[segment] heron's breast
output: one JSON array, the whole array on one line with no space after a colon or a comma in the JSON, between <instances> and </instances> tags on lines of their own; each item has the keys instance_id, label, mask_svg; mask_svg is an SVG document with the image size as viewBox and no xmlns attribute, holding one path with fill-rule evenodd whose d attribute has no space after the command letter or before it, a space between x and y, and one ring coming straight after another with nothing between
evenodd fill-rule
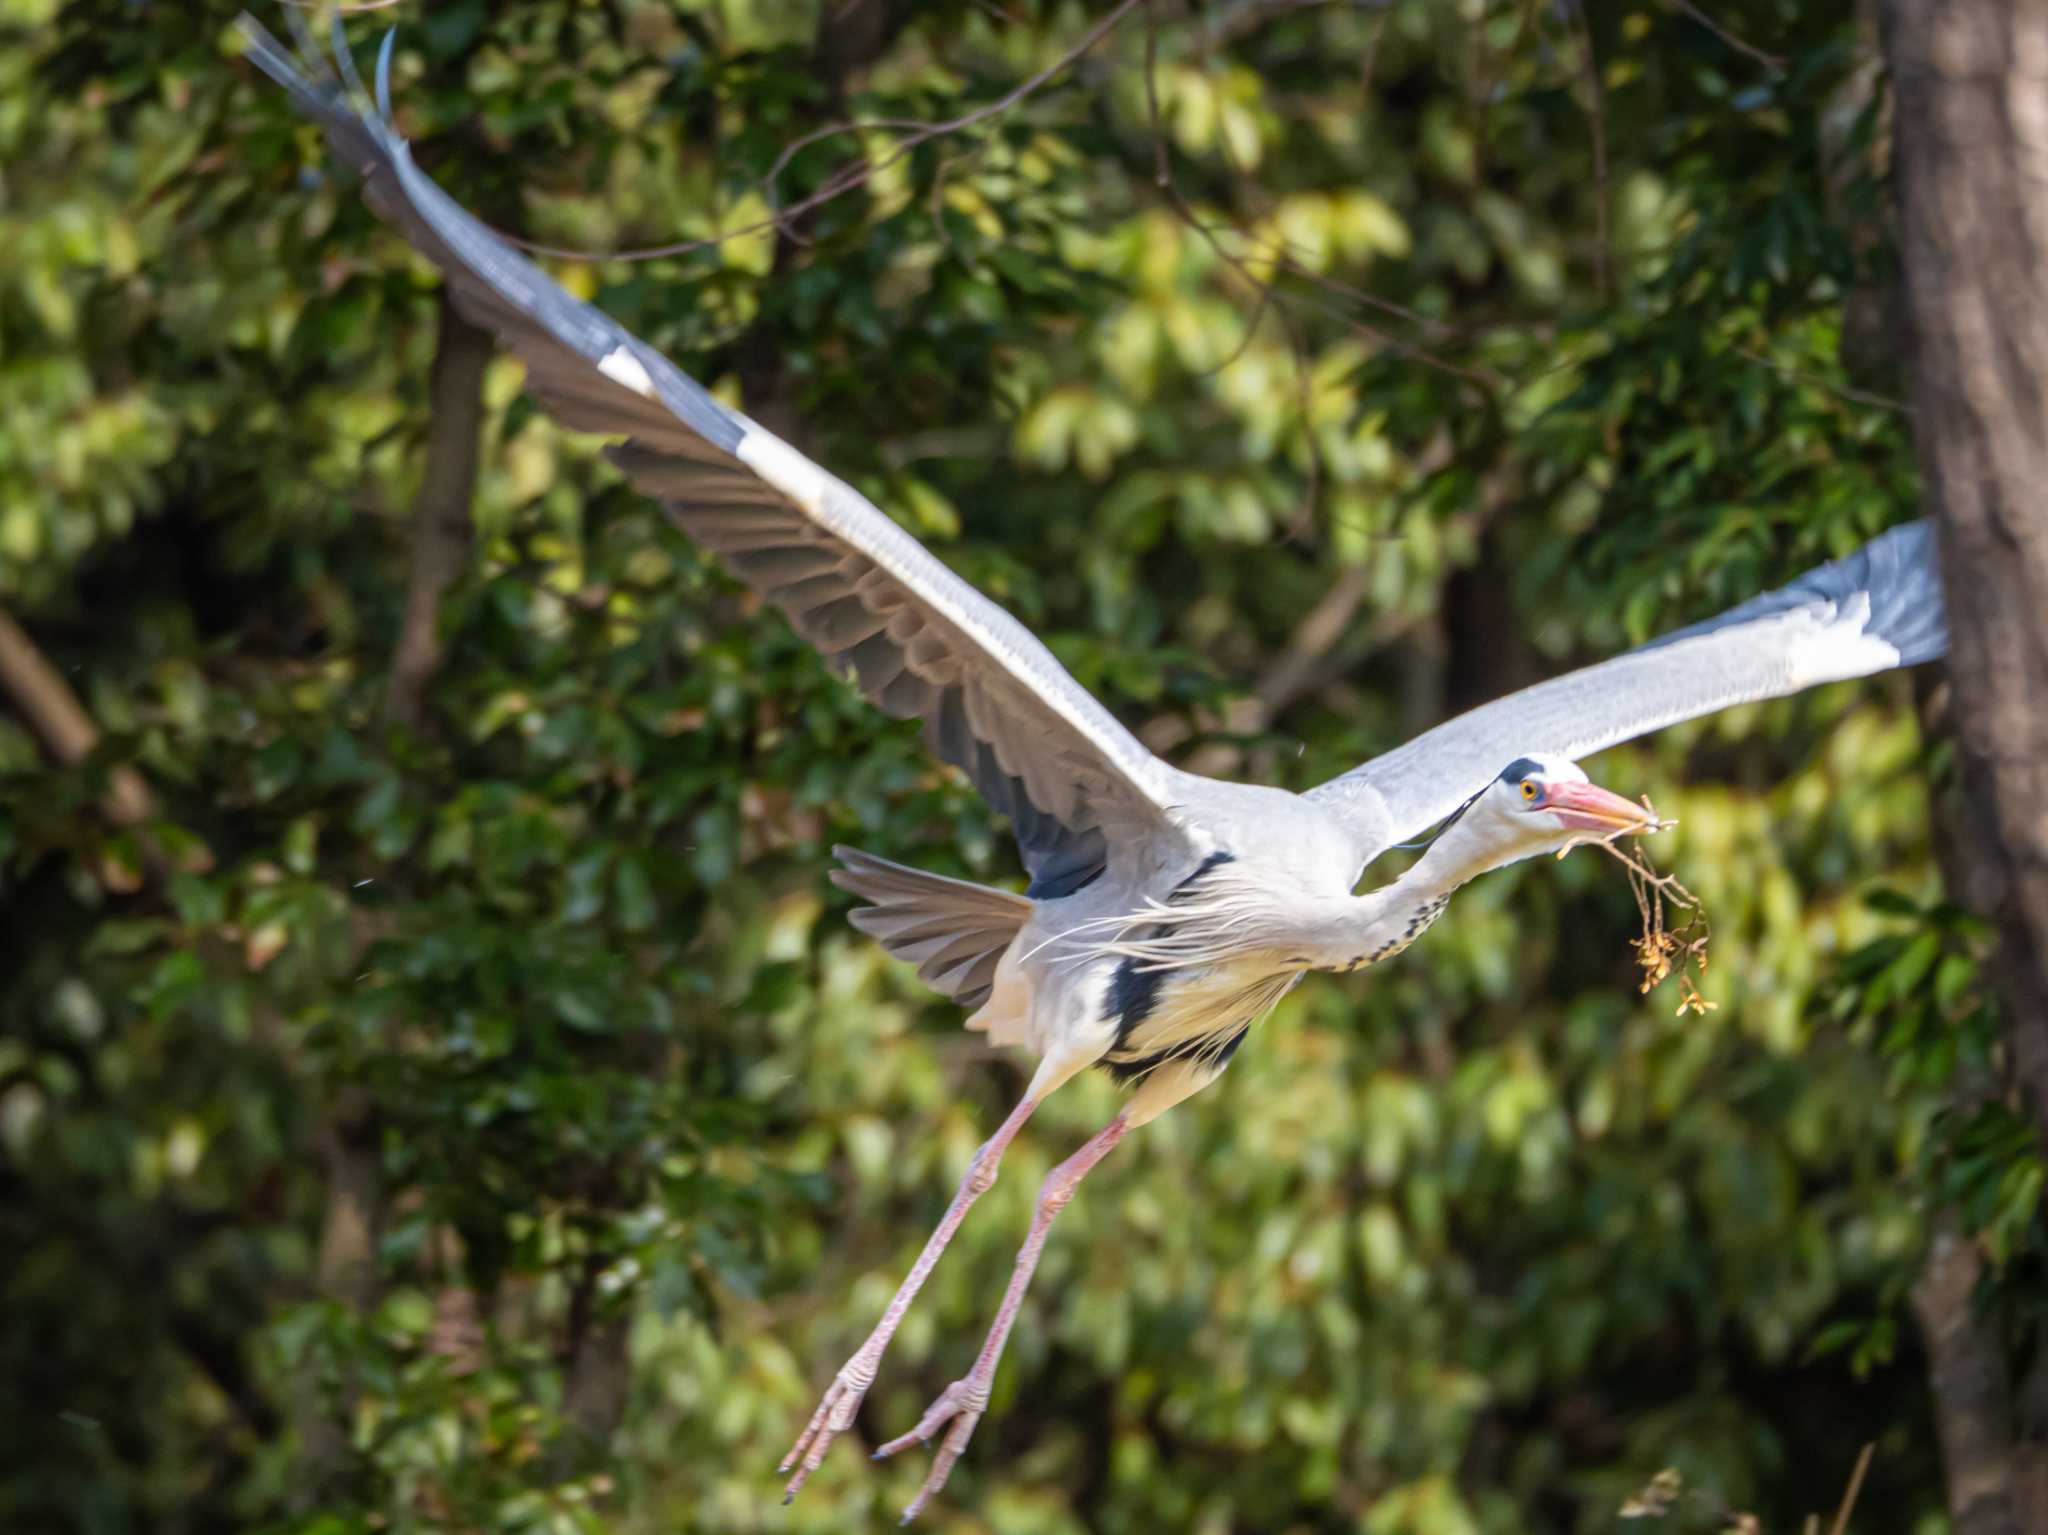
<instances>
[{"instance_id":1,"label":"heron's breast","mask_svg":"<svg viewBox=\"0 0 2048 1535\"><path fill-rule=\"evenodd\" d=\"M1123 959L1112 973L1104 995L1104 1021L1114 1035L1101 1063L1122 1080L1136 1078L1170 1061L1194 1058L1213 1062L1219 1072L1240 1044L1251 1024L1271 1009L1299 978L1300 971L1275 972L1269 967L1252 963L1170 969L1147 968L1135 960Z\"/></svg>"}]
</instances>

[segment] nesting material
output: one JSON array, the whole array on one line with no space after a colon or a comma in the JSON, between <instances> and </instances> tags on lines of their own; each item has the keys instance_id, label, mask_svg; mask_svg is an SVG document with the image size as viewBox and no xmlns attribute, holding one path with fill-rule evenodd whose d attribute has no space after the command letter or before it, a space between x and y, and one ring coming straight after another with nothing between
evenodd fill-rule
<instances>
[{"instance_id":1,"label":"nesting material","mask_svg":"<svg viewBox=\"0 0 2048 1535\"><path fill-rule=\"evenodd\" d=\"M1676 974L1678 987L1677 1015L1710 1013L1719 1005L1705 998L1697 982L1706 975L1711 928L1700 899L1672 875L1657 872L1639 838L1626 849L1607 839L1593 843L1625 867L1642 922L1642 936L1629 940L1644 974L1638 990L1645 995ZM1667 829L1677 823L1659 818L1645 832ZM1646 795L1641 803L1656 814Z\"/></svg>"}]
</instances>

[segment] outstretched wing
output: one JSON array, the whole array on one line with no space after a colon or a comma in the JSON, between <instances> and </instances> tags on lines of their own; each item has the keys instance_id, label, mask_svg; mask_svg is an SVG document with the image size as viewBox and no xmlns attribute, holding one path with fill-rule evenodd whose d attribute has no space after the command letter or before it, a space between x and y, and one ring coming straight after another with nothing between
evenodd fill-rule
<instances>
[{"instance_id":1,"label":"outstretched wing","mask_svg":"<svg viewBox=\"0 0 2048 1535\"><path fill-rule=\"evenodd\" d=\"M1108 827L1166 825L1174 771L1147 750L1014 618L960 579L861 495L706 390L598 310L574 298L459 207L416 167L389 113L390 36L380 56L373 109L337 34L331 64L300 34L303 58L295 58L246 13L238 20L252 60L322 126L333 149L363 176L368 202L440 268L460 309L498 336L527 365L529 389L571 428L629 438L610 453L636 486L659 500L683 529L786 615L836 669L851 670L868 698L894 718L922 717L931 750L965 772L993 806L1011 818L1036 890L1061 894L1102 866Z\"/></svg>"},{"instance_id":2,"label":"outstretched wing","mask_svg":"<svg viewBox=\"0 0 2048 1535\"><path fill-rule=\"evenodd\" d=\"M1455 809L1516 757L1547 752L1573 758L1738 703L1790 694L1820 683L1848 679L1939 657L1948 649L1945 613L1931 526L1921 520L1892 529L1861 549L1712 619L1668 635L1612 660L1525 689L1460 716L1310 792L1309 796L1353 825L1369 860L1391 844L1422 831Z\"/></svg>"}]
</instances>

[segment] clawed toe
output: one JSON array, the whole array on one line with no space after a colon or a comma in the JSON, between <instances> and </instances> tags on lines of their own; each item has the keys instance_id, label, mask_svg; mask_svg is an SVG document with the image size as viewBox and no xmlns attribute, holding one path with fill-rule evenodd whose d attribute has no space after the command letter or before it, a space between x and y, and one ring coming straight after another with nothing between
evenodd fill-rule
<instances>
[{"instance_id":1,"label":"clawed toe","mask_svg":"<svg viewBox=\"0 0 2048 1535\"><path fill-rule=\"evenodd\" d=\"M988 1384L970 1377L949 1384L910 1431L884 1444L874 1452L874 1459L888 1458L915 1443L927 1443L939 1428L951 1422L922 1487L904 1511L900 1523L908 1525L945 1484L954 1465L967 1444L988 1403Z\"/></svg>"},{"instance_id":2,"label":"clawed toe","mask_svg":"<svg viewBox=\"0 0 2048 1535\"><path fill-rule=\"evenodd\" d=\"M778 1467L778 1474L790 1471L793 1465L798 1467L786 1486L783 1503L787 1505L821 1463L831 1443L850 1426L867 1389L855 1383L847 1370L842 1370L828 1389L803 1432Z\"/></svg>"}]
</instances>

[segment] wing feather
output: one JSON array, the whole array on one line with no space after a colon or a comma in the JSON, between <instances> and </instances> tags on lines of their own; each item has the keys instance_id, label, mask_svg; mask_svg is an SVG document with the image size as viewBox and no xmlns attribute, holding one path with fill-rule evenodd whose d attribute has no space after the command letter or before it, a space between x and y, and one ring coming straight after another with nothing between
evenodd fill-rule
<instances>
[{"instance_id":1,"label":"wing feather","mask_svg":"<svg viewBox=\"0 0 2048 1535\"><path fill-rule=\"evenodd\" d=\"M1444 818L1517 757L1545 753L1577 758L1665 726L1727 707L1939 657L1947 651L1945 611L1931 527L1923 521L1896 527L1855 552L1722 614L1597 665L1527 688L1456 718L1308 793L1351 824L1367 860Z\"/></svg>"},{"instance_id":2,"label":"wing feather","mask_svg":"<svg viewBox=\"0 0 2048 1535\"><path fill-rule=\"evenodd\" d=\"M835 664L848 664L864 692L892 716L923 716L927 742L1013 821L1028 869L1046 890L1072 886L1104 863L1108 827L1169 830L1176 773L1149 752L1016 619L961 580L862 496L706 390L598 310L578 301L460 208L416 167L388 112L389 35L379 59L377 107L366 102L338 34L331 61L301 32L301 57L294 58L247 14L238 22L252 60L322 126L334 151L364 176L366 200L442 270L459 308L498 335L527 365L529 388L549 411L572 428L631 439L609 453L635 486L659 500L678 524L774 605Z\"/></svg>"}]
</instances>

